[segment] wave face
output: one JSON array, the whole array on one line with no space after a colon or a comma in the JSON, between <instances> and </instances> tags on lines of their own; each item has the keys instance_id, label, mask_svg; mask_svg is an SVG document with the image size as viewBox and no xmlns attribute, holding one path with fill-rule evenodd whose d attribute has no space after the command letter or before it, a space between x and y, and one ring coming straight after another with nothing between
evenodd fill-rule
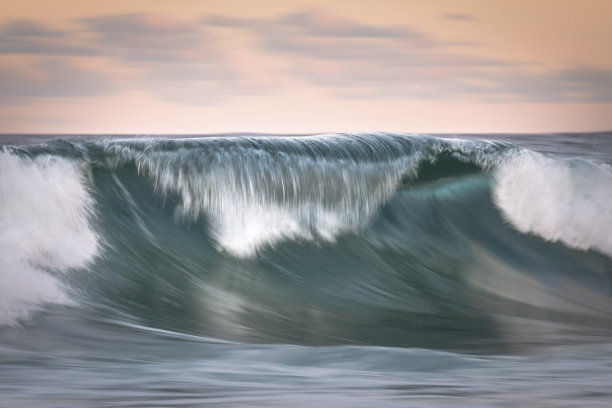
<instances>
[{"instance_id":1,"label":"wave face","mask_svg":"<svg viewBox=\"0 0 612 408\"><path fill-rule=\"evenodd\" d=\"M1 271L0 324L17 326L53 304L63 304L88 316L109 313L125 323L219 339L251 343L336 344L458 347L486 342L521 343L557 341L571 334L608 334L612 325L612 239L609 233L612 226L612 169L606 164L533 152L507 143L392 134L297 137L242 137L189 139L59 140L28 147L6 147L0 155L0 222L3 232L0 242Z\"/></svg>"}]
</instances>

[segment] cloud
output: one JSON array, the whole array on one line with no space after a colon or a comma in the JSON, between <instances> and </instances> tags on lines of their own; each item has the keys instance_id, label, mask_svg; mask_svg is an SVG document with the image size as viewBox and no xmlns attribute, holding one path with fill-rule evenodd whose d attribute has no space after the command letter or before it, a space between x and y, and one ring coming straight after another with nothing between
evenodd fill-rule
<instances>
[{"instance_id":1,"label":"cloud","mask_svg":"<svg viewBox=\"0 0 612 408\"><path fill-rule=\"evenodd\" d=\"M312 36L325 37L362 38L392 38L403 37L407 34L404 30L391 27L385 27L362 24L319 10L309 10L288 14L271 22L278 28L291 30L295 29L303 34Z\"/></svg>"},{"instance_id":2,"label":"cloud","mask_svg":"<svg viewBox=\"0 0 612 408\"><path fill-rule=\"evenodd\" d=\"M87 97L107 95L118 88L117 80L107 73L102 73L74 65L61 60L53 59L45 59L32 66L0 65L0 104L26 103L36 98L71 97Z\"/></svg>"},{"instance_id":3,"label":"cloud","mask_svg":"<svg viewBox=\"0 0 612 408\"><path fill-rule=\"evenodd\" d=\"M601 69L590 67L580 67L578 68L567 69L559 71L557 75L560 81L566 85L568 91L572 94L575 99L583 101L612 102L612 70L608 69Z\"/></svg>"},{"instance_id":4,"label":"cloud","mask_svg":"<svg viewBox=\"0 0 612 408\"><path fill-rule=\"evenodd\" d=\"M116 15L87 18L78 20L93 36L98 46L103 47L107 53L126 60L149 62L204 62L213 60L217 58L210 40L205 34L200 25L190 22L155 14L120 14Z\"/></svg>"},{"instance_id":5,"label":"cloud","mask_svg":"<svg viewBox=\"0 0 612 408\"><path fill-rule=\"evenodd\" d=\"M390 27L361 24L320 10L308 10L271 18L234 18L230 16L217 15L204 20L205 24L251 31L260 41L263 46L269 50L297 54L301 53L312 57L333 58L359 58L374 51L372 45L379 45L384 43L413 48L423 48L437 45L437 41L427 34L405 27Z\"/></svg>"},{"instance_id":6,"label":"cloud","mask_svg":"<svg viewBox=\"0 0 612 408\"><path fill-rule=\"evenodd\" d=\"M508 64L503 61L465 55L456 55L452 48L462 44L458 44L440 41L428 34L406 26L387 27L362 24L321 10L307 10L272 18L235 18L230 16L216 15L204 20L205 24L248 31L258 39L262 47L267 51L327 60L352 60L356 59L380 61L381 65L385 63L397 61L403 63L416 61L421 64L455 61L462 61L464 65L471 57L473 65L492 65Z\"/></svg>"},{"instance_id":7,"label":"cloud","mask_svg":"<svg viewBox=\"0 0 612 408\"><path fill-rule=\"evenodd\" d=\"M262 54L274 55L284 58L284 75L292 77L297 83L320 87L341 98L381 99L396 98L434 100L464 99L492 102L524 101L535 102L612 102L612 71L589 68L567 68L542 72L536 65L492 58L477 54L478 46L473 44L468 54L463 44L442 41L428 34L410 27L368 25L337 16L322 10L311 9L270 18L235 18L231 16L216 15L203 20L207 25L246 31L256 38ZM444 13L443 18L458 21L478 21L474 16L458 13Z\"/></svg>"},{"instance_id":8,"label":"cloud","mask_svg":"<svg viewBox=\"0 0 612 408\"><path fill-rule=\"evenodd\" d=\"M210 105L218 103L229 94L236 92L234 85L239 75L215 44L214 38L199 21L183 20L156 14L140 14L122 14L87 18L77 20L92 37L94 42L109 55L113 56L118 62L139 72L132 85L153 93L163 100L189 105Z\"/></svg>"},{"instance_id":9,"label":"cloud","mask_svg":"<svg viewBox=\"0 0 612 408\"><path fill-rule=\"evenodd\" d=\"M55 37L62 36L63 32L36 21L25 19L15 19L7 22L0 28L0 32L3 36L16 37Z\"/></svg>"},{"instance_id":10,"label":"cloud","mask_svg":"<svg viewBox=\"0 0 612 408\"><path fill-rule=\"evenodd\" d=\"M337 98L448 100L500 102L514 101L547 102L612 102L612 71L587 67L564 67L546 72L536 65L487 57L477 46L444 41L413 27L367 24L318 9L306 9L273 17L239 18L232 15L216 15L188 20L153 14L136 13L89 17L71 21L60 29L32 20L10 20L0 26L0 54L9 59L15 54L27 55L31 65L0 65L0 103L22 102L41 97L102 96L119 89L146 90L163 100L190 105L217 104L237 96L273 94L305 88L315 89ZM112 66L114 71L96 71L79 64L80 56L88 56L92 66ZM475 21L474 17L456 13L445 13L443 18L460 21Z\"/></svg>"},{"instance_id":11,"label":"cloud","mask_svg":"<svg viewBox=\"0 0 612 408\"><path fill-rule=\"evenodd\" d=\"M475 22L479 20L473 16L469 14L460 13L452 12L447 12L449 13L445 13L441 14L441 17L445 19L457 21L462 22Z\"/></svg>"},{"instance_id":12,"label":"cloud","mask_svg":"<svg viewBox=\"0 0 612 408\"><path fill-rule=\"evenodd\" d=\"M267 32L279 33L283 31L287 31L304 35L325 37L384 38L403 36L405 33L400 29L362 24L319 10L312 9L291 13L274 18L240 18L222 15L215 15L207 17L203 21L206 25L247 29L256 30L263 34Z\"/></svg>"},{"instance_id":13,"label":"cloud","mask_svg":"<svg viewBox=\"0 0 612 408\"><path fill-rule=\"evenodd\" d=\"M461 80L453 79L444 84L443 90L465 95L472 95L480 100L490 103L521 102L540 103L608 103L612 102L612 70L605 70L587 67L554 70L547 72L532 72L524 70L505 70L485 73L478 80L472 79L465 79Z\"/></svg>"},{"instance_id":14,"label":"cloud","mask_svg":"<svg viewBox=\"0 0 612 408\"><path fill-rule=\"evenodd\" d=\"M82 43L69 32L56 29L49 26L33 20L21 19L9 21L0 26L0 54L26 54L56 56L83 56L96 55L100 52L95 47Z\"/></svg>"},{"instance_id":15,"label":"cloud","mask_svg":"<svg viewBox=\"0 0 612 408\"><path fill-rule=\"evenodd\" d=\"M533 102L612 102L612 70L599 69L591 67L574 67L556 70L548 73L539 73L535 74L521 73L502 75L497 79L499 93L518 95L523 99Z\"/></svg>"},{"instance_id":16,"label":"cloud","mask_svg":"<svg viewBox=\"0 0 612 408\"><path fill-rule=\"evenodd\" d=\"M301 83L328 88L337 96L350 97L357 95L375 97L432 98L458 96L466 93L474 95L474 86L469 84L470 80L480 78L489 71L516 65L510 62L461 52L458 44L441 41L425 33L410 27L402 26L385 27L363 24L319 10L309 10L271 18L260 18L240 19L218 15L204 21L208 24L247 31L257 39L262 52L283 57L286 62L285 72Z\"/></svg>"}]
</instances>

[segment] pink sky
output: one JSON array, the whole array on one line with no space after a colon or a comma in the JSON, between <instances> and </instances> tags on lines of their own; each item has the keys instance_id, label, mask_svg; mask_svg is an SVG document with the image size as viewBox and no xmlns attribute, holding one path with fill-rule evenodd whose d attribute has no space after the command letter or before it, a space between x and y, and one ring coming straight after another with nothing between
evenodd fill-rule
<instances>
[{"instance_id":1,"label":"pink sky","mask_svg":"<svg viewBox=\"0 0 612 408\"><path fill-rule=\"evenodd\" d=\"M196 133L243 132L298 133L372 131L429 132L539 132L612 130L612 2L607 0L469 1L444 0L422 1L194 1L32 1L8 1L0 11L0 133Z\"/></svg>"}]
</instances>

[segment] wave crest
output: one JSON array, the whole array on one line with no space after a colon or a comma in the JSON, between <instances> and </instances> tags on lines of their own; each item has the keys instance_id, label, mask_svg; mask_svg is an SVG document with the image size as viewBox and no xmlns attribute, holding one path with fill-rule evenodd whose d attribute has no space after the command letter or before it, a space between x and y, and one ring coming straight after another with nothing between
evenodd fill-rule
<instances>
[{"instance_id":1,"label":"wave crest","mask_svg":"<svg viewBox=\"0 0 612 408\"><path fill-rule=\"evenodd\" d=\"M15 324L20 320L27 318L44 303L68 303L69 299L60 280L47 271L63 272L72 268L83 268L98 254L98 237L90 225L94 202L86 189L82 174L73 163L67 160L50 156L40 156L33 160L16 156L7 152L0 152L0 231L0 292L0 324Z\"/></svg>"},{"instance_id":2,"label":"wave crest","mask_svg":"<svg viewBox=\"0 0 612 408\"><path fill-rule=\"evenodd\" d=\"M494 200L507 221L520 232L535 234L549 241L558 241L573 248L584 250L595 249L612 256L612 236L609 231L612 226L612 169L606 165L593 163L579 159L563 159L548 157L534 152L524 151L523 153L509 158L495 172Z\"/></svg>"}]
</instances>

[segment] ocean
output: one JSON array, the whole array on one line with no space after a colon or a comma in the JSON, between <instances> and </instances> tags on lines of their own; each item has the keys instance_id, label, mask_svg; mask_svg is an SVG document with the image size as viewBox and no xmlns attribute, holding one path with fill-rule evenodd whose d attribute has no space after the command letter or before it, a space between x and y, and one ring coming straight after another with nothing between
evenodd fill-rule
<instances>
[{"instance_id":1,"label":"ocean","mask_svg":"<svg viewBox=\"0 0 612 408\"><path fill-rule=\"evenodd\" d=\"M200 137L186 136L0 135L0 407L21 407L610 407L612 398L612 133L513 135L433 135L372 133L299 136L233 135Z\"/></svg>"}]
</instances>

